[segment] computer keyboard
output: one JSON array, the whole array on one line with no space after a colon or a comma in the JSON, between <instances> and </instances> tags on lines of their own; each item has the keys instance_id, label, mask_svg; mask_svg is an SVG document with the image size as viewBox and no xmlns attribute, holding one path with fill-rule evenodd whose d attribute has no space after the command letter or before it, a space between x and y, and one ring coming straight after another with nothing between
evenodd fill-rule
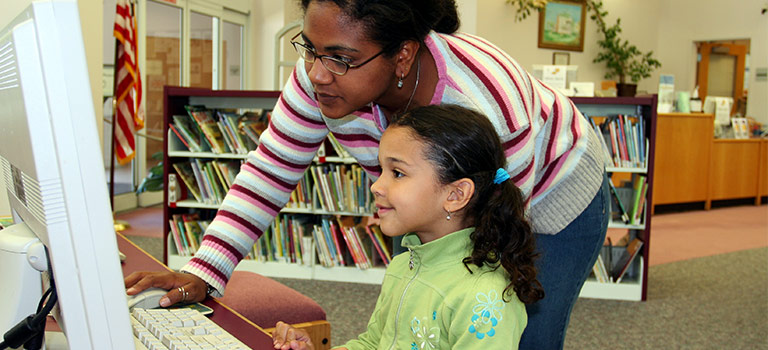
<instances>
[{"instance_id":1,"label":"computer keyboard","mask_svg":"<svg viewBox=\"0 0 768 350\"><path fill-rule=\"evenodd\" d=\"M134 308L131 313L132 326L137 350L158 350L162 349L179 350L206 349L251 349L198 311L186 308L170 309L148 309Z\"/></svg>"}]
</instances>

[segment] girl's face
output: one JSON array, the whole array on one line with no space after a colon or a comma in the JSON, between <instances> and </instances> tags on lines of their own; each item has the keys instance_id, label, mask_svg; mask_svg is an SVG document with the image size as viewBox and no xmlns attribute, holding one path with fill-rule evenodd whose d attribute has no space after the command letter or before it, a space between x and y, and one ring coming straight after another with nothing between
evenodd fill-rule
<instances>
[{"instance_id":1,"label":"girl's face","mask_svg":"<svg viewBox=\"0 0 768 350\"><path fill-rule=\"evenodd\" d=\"M342 76L329 72L319 59L305 65L310 80L314 88L320 109L325 116L334 119L346 116L380 98L393 84L395 64L394 59L379 55L359 68L351 68ZM314 49L316 54L332 56L353 65L359 64L378 54L382 49L379 44L373 42L366 37L362 24L351 19L343 14L338 6L330 2L311 2L305 13L302 37L306 45Z\"/></svg>"},{"instance_id":2,"label":"girl's face","mask_svg":"<svg viewBox=\"0 0 768 350\"><path fill-rule=\"evenodd\" d=\"M416 233L424 244L454 231L450 223L446 219L447 213L443 206L450 193L449 187L439 184L437 174L432 163L425 159L425 145L415 137L412 131L405 127L392 126L385 130L379 148L379 159L382 169L382 174L371 188L374 195L382 232L390 237L412 232Z\"/></svg>"}]
</instances>

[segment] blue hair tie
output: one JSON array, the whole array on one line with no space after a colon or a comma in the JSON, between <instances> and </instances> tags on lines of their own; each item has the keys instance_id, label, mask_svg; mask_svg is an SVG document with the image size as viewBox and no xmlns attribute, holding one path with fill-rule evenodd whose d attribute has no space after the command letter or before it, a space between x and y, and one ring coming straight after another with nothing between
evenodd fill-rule
<instances>
[{"instance_id":1,"label":"blue hair tie","mask_svg":"<svg viewBox=\"0 0 768 350\"><path fill-rule=\"evenodd\" d=\"M502 168L498 168L496 172L493 182L495 183L493 184L500 184L505 181L511 178L510 177L509 173L504 169Z\"/></svg>"}]
</instances>

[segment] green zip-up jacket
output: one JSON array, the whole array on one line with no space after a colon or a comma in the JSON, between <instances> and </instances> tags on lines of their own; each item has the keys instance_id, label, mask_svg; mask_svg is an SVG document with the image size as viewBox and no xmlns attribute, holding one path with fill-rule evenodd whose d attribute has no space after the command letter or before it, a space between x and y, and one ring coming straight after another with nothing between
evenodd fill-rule
<instances>
[{"instance_id":1,"label":"green zip-up jacket","mask_svg":"<svg viewBox=\"0 0 768 350\"><path fill-rule=\"evenodd\" d=\"M494 271L485 265L481 268L470 264L471 274L461 260L470 255L472 244L469 237L475 228L467 228L425 244L414 233L404 236L402 244L410 250L394 258L387 269L377 303L366 330L357 339L349 341L344 347L351 349L517 349L520 338L527 323L527 316L524 305L514 293L506 297L509 302L502 301L502 294L508 283L507 274L501 267Z\"/></svg>"}]
</instances>

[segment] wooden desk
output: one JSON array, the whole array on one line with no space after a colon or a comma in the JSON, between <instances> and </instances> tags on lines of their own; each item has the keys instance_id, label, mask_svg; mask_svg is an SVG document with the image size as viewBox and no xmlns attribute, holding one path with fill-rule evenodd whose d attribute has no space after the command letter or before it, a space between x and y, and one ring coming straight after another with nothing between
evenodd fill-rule
<instances>
[{"instance_id":1,"label":"wooden desk","mask_svg":"<svg viewBox=\"0 0 768 350\"><path fill-rule=\"evenodd\" d=\"M214 309L210 319L237 338L242 342L253 349L271 349L273 348L271 335L255 324L249 321L233 310L213 298L208 298L202 303ZM158 271L169 270L166 266L127 239L122 234L118 233L117 238L119 250L126 255L126 259L122 266L125 277L132 272L137 271Z\"/></svg>"}]
</instances>

